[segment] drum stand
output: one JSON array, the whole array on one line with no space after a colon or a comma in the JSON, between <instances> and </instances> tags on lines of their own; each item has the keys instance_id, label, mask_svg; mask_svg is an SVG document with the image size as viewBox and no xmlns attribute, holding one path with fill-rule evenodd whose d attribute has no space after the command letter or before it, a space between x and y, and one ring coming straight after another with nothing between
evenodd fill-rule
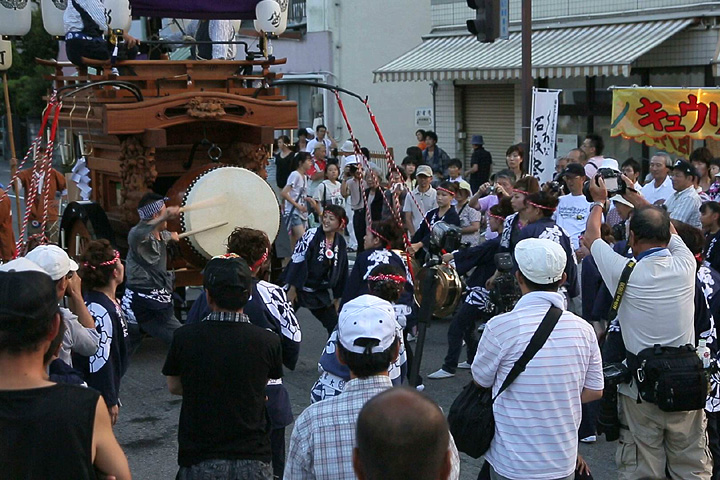
<instances>
[{"instance_id":1,"label":"drum stand","mask_svg":"<svg viewBox=\"0 0 720 480\"><path fill-rule=\"evenodd\" d=\"M419 307L418 320L418 335L416 345L416 349L414 353L409 376L409 381L411 386L416 387L419 382L419 371L423 353L427 327L431 322L436 301L437 275L437 270L431 267L438 264L440 260L432 259L425 264L424 273L425 277L422 283L422 299Z\"/></svg>"}]
</instances>

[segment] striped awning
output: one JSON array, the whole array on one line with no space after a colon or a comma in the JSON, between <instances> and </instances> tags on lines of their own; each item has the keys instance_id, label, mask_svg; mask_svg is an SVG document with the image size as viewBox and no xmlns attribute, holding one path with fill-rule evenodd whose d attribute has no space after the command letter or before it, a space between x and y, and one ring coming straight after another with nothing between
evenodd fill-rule
<instances>
[{"instance_id":1,"label":"striped awning","mask_svg":"<svg viewBox=\"0 0 720 480\"><path fill-rule=\"evenodd\" d=\"M592 76L629 76L632 64L636 59L693 23L692 19L674 20L537 30L532 33L533 78L562 78ZM374 71L374 82L426 81L433 80L490 80L519 79L521 75L521 33L517 32L511 34L508 40L497 40L493 43L479 43L474 36L464 35L427 37L422 44L397 59Z\"/></svg>"}]
</instances>

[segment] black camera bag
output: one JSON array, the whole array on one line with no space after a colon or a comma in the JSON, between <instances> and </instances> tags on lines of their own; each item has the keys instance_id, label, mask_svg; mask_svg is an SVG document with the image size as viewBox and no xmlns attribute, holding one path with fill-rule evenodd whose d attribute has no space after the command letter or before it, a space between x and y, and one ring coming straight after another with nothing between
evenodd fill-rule
<instances>
[{"instance_id":1,"label":"black camera bag","mask_svg":"<svg viewBox=\"0 0 720 480\"><path fill-rule=\"evenodd\" d=\"M679 347L663 347L658 345L640 351L636 357L629 354L628 358L641 398L645 401L657 404L660 409L666 412L676 412L698 410L705 407L708 390L708 383L701 359L697 356L696 349L691 345L686 345Z\"/></svg>"}]
</instances>

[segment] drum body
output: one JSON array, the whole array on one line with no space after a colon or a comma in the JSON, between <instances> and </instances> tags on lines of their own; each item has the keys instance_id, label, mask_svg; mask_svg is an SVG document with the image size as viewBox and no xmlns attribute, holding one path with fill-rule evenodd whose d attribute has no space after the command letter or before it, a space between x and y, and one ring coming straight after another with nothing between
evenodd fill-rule
<instances>
[{"instance_id":1,"label":"drum body","mask_svg":"<svg viewBox=\"0 0 720 480\"><path fill-rule=\"evenodd\" d=\"M445 264L429 267L434 270L437 276L436 295L436 302L433 311L434 315L441 318L447 317L453 313L460 301L464 287L460 276L454 268ZM416 275L415 290L415 298L417 303L421 305L422 299L422 292L426 269L422 268Z\"/></svg>"},{"instance_id":2,"label":"drum body","mask_svg":"<svg viewBox=\"0 0 720 480\"><path fill-rule=\"evenodd\" d=\"M211 164L190 171L178 179L168 192L168 205L187 207L203 202L215 203L211 207L189 210L181 214L179 219L168 223L169 230L181 233L199 230L223 222L228 224L182 238L180 245L180 249L185 259L193 265L202 268L211 257L226 253L228 237L236 227L245 227L257 229L266 232L271 243L275 240L280 226L280 207L272 188L260 177L249 170L240 167L217 164Z\"/></svg>"}]
</instances>

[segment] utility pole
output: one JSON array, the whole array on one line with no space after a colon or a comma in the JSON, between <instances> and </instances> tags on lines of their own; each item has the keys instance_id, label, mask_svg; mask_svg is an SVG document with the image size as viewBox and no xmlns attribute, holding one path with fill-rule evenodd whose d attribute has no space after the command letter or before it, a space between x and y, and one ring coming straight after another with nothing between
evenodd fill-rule
<instances>
[{"instance_id":1,"label":"utility pole","mask_svg":"<svg viewBox=\"0 0 720 480\"><path fill-rule=\"evenodd\" d=\"M524 145L527 157L530 151L532 127L531 122L533 77L532 74L532 0L522 0L521 13L521 26L522 30L521 34L522 46L522 141ZM526 158L523 164L524 172L529 172L530 159Z\"/></svg>"}]
</instances>

